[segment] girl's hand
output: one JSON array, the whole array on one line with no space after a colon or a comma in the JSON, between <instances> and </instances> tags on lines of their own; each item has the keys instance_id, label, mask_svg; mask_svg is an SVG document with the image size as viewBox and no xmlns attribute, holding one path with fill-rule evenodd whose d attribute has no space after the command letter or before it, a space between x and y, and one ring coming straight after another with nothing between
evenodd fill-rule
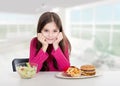
<instances>
[{"instance_id":1,"label":"girl's hand","mask_svg":"<svg viewBox=\"0 0 120 86\"><path fill-rule=\"evenodd\" d=\"M63 38L62 32L60 32L57 37L55 41L53 42L53 46L55 50L58 48L59 43Z\"/></svg>"},{"instance_id":2,"label":"girl's hand","mask_svg":"<svg viewBox=\"0 0 120 86\"><path fill-rule=\"evenodd\" d=\"M42 47L43 51L47 51L46 50L48 46L48 44L45 37L41 34L43 33L38 33L37 36L38 40L42 43Z\"/></svg>"}]
</instances>

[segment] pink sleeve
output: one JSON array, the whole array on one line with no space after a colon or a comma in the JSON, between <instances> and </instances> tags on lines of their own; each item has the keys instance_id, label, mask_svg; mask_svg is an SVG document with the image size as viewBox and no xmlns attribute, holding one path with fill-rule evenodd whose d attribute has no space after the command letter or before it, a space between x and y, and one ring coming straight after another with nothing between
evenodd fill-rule
<instances>
[{"instance_id":1,"label":"pink sleeve","mask_svg":"<svg viewBox=\"0 0 120 86\"><path fill-rule=\"evenodd\" d=\"M52 54L56 60L58 64L58 67L60 71L63 71L70 66L69 57L69 56L68 52L65 52L65 56L63 53L61 49L59 47L57 50L53 50Z\"/></svg>"},{"instance_id":2,"label":"pink sleeve","mask_svg":"<svg viewBox=\"0 0 120 86\"><path fill-rule=\"evenodd\" d=\"M38 40L34 39L31 41L30 48L30 53L29 62L32 63L37 63L38 65L37 72L39 72L41 70L42 66L42 65L47 58L48 58L48 54L41 49L37 52L39 53L36 53L36 45L37 41Z\"/></svg>"}]
</instances>

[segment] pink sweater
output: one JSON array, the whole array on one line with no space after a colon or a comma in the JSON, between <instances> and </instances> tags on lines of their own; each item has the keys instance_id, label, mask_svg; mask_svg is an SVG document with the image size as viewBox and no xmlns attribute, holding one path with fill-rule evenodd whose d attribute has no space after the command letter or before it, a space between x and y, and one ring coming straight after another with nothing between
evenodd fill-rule
<instances>
[{"instance_id":1,"label":"pink sweater","mask_svg":"<svg viewBox=\"0 0 120 86\"><path fill-rule=\"evenodd\" d=\"M41 69L44 62L47 61L48 67L49 67L49 71L63 71L70 66L69 58L68 49L64 52L66 53L64 55L62 51L59 46L57 50L54 50L53 46L52 45L48 47L48 52L44 52L41 48L38 52L37 54L36 51L36 46L38 39L37 41L37 37L36 37L31 40L30 49L30 53L29 62L32 63L37 63L38 65L37 71L38 73ZM52 58L55 58L57 62L58 66L58 70L54 68L54 64L53 63Z\"/></svg>"}]
</instances>

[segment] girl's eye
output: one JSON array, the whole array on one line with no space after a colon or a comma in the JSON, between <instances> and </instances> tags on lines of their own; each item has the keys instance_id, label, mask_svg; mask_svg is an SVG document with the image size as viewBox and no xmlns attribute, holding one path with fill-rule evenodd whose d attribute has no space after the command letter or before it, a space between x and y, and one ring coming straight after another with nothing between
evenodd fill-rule
<instances>
[{"instance_id":1,"label":"girl's eye","mask_svg":"<svg viewBox=\"0 0 120 86\"><path fill-rule=\"evenodd\" d=\"M54 30L54 32L59 32L56 30Z\"/></svg>"},{"instance_id":2,"label":"girl's eye","mask_svg":"<svg viewBox=\"0 0 120 86\"><path fill-rule=\"evenodd\" d=\"M48 30L44 30L44 32L48 32Z\"/></svg>"}]
</instances>

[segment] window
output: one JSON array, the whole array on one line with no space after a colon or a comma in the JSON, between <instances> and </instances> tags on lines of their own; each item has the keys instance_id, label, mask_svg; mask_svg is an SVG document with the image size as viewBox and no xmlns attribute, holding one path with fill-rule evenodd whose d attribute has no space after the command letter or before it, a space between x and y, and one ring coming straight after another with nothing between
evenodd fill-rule
<instances>
[{"instance_id":1,"label":"window","mask_svg":"<svg viewBox=\"0 0 120 86\"><path fill-rule=\"evenodd\" d=\"M75 8L71 10L70 14L69 27L70 27L69 30L71 35L70 35L73 41L71 41L72 43L72 49L74 50L72 53L72 54L80 59L81 63L91 63L97 65L95 66L99 68L101 67L109 69L116 69L120 68L118 65L120 65L119 61L118 63L118 58L120 61L120 39L119 41L120 35L120 10L119 12L120 6L120 2L115 2L117 3L108 3L100 4L89 7L85 7L85 8L81 6L76 10Z\"/></svg>"},{"instance_id":2,"label":"window","mask_svg":"<svg viewBox=\"0 0 120 86\"><path fill-rule=\"evenodd\" d=\"M112 5L101 5L99 6L98 6L94 9L96 10L95 13L96 13L95 17L96 23L104 23L102 24L107 23L108 23L112 21L112 12L113 14L112 9Z\"/></svg>"},{"instance_id":3,"label":"window","mask_svg":"<svg viewBox=\"0 0 120 86\"><path fill-rule=\"evenodd\" d=\"M118 3L117 3L113 6L114 12L114 20L118 22L120 22L120 10L119 12L120 6L120 2Z\"/></svg>"}]
</instances>

